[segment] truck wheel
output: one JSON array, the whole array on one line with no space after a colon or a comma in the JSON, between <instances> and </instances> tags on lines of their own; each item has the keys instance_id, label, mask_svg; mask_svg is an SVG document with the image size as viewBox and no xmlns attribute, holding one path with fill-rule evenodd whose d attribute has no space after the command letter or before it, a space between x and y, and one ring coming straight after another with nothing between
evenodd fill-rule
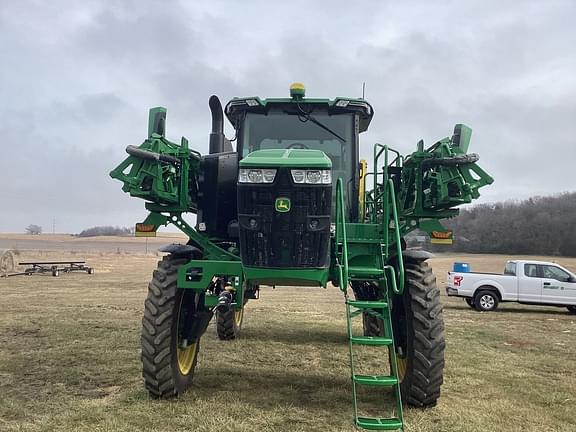
<instances>
[{"instance_id":1,"label":"truck wheel","mask_svg":"<svg viewBox=\"0 0 576 432\"><path fill-rule=\"evenodd\" d=\"M476 310L481 311L493 311L497 308L499 300L497 296L493 291L483 290L478 292L475 296L475 306Z\"/></svg>"},{"instance_id":2,"label":"truck wheel","mask_svg":"<svg viewBox=\"0 0 576 432\"><path fill-rule=\"evenodd\" d=\"M576 306L567 306L567 308L570 314L576 314Z\"/></svg>"},{"instance_id":3,"label":"truck wheel","mask_svg":"<svg viewBox=\"0 0 576 432\"><path fill-rule=\"evenodd\" d=\"M473 298L465 298L465 301L468 306L472 308L475 308L475 303Z\"/></svg>"},{"instance_id":4,"label":"truck wheel","mask_svg":"<svg viewBox=\"0 0 576 432\"><path fill-rule=\"evenodd\" d=\"M234 340L239 335L244 315L244 308L238 310L232 307L230 309L223 311L219 310L216 312L217 322L217 334L220 340Z\"/></svg>"},{"instance_id":5,"label":"truck wheel","mask_svg":"<svg viewBox=\"0 0 576 432\"><path fill-rule=\"evenodd\" d=\"M187 258L168 255L159 262L149 286L142 323L141 345L142 350L143 375L146 388L151 396L155 398L173 397L183 392L191 384L199 350L199 337L184 347L183 335L187 325L190 325L192 316L201 306L201 296L192 290L182 289L177 289L177 268L186 262Z\"/></svg>"},{"instance_id":6,"label":"truck wheel","mask_svg":"<svg viewBox=\"0 0 576 432\"><path fill-rule=\"evenodd\" d=\"M445 345L444 334L443 308L440 299L440 292L437 286L435 277L429 265L423 260L404 258L405 274L405 284L403 296L393 296L392 303L392 318L399 378L401 382L402 399L412 406L423 407L435 406L440 395L440 389L443 382L444 356Z\"/></svg>"}]
</instances>

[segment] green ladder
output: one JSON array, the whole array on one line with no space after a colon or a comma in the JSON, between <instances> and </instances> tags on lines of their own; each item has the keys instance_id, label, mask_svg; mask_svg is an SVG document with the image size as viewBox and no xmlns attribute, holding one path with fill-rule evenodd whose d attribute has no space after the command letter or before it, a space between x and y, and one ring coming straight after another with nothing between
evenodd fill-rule
<instances>
[{"instance_id":1,"label":"green ladder","mask_svg":"<svg viewBox=\"0 0 576 432\"><path fill-rule=\"evenodd\" d=\"M371 430L403 430L403 415L399 380L398 375L389 304L387 301L357 301L351 300L346 297L346 304L347 324L349 343L349 357L350 361L355 424L360 428ZM358 411L357 389L358 385L393 388L395 403L395 417L383 418L365 417L359 416ZM363 345L387 348L390 367L390 375L360 375L355 372L354 349L356 345ZM384 324L384 336L354 336L352 332L352 319L364 312L380 317Z\"/></svg>"},{"instance_id":2,"label":"green ladder","mask_svg":"<svg viewBox=\"0 0 576 432\"><path fill-rule=\"evenodd\" d=\"M336 264L340 287L344 293L346 306L347 326L349 342L349 359L350 363L355 423L357 427L369 430L398 430L403 431L403 416L400 386L397 367L396 356L389 303L390 291L386 293L387 300L367 301L356 301L348 299L348 287L350 280L373 280L385 281L395 294L401 294L403 289L403 266L401 265L399 287L396 282L396 274L393 267L385 264L388 253L387 249L382 251L382 268L356 268L348 266L348 252L345 215L344 208L344 196L342 179L338 179L336 187ZM387 418L369 417L358 416L358 408L357 389L358 385L393 388L395 403L395 416ZM355 373L354 354L354 347L360 345L382 347L387 348L390 368L390 375L361 375ZM354 336L352 330L352 319L364 312L376 316L382 319L384 327L384 336ZM396 212L393 186L391 181L386 183L386 188L391 190L392 206L394 216L396 236L399 236L398 229L398 220Z\"/></svg>"}]
</instances>

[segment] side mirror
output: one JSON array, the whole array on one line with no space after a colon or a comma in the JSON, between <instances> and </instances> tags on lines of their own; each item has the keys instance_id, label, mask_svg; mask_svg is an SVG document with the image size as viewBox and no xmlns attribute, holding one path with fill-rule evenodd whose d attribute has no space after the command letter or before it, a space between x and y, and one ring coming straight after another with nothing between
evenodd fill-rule
<instances>
[{"instance_id":1,"label":"side mirror","mask_svg":"<svg viewBox=\"0 0 576 432\"><path fill-rule=\"evenodd\" d=\"M453 135L451 139L451 143L452 147L456 147L460 148L463 154L467 154L471 138L472 129L467 126L463 124L456 124L455 126Z\"/></svg>"},{"instance_id":2,"label":"side mirror","mask_svg":"<svg viewBox=\"0 0 576 432\"><path fill-rule=\"evenodd\" d=\"M151 138L153 133L160 135L163 137L165 136L166 118L166 108L162 107L156 107L149 110L148 133L148 138Z\"/></svg>"}]
</instances>

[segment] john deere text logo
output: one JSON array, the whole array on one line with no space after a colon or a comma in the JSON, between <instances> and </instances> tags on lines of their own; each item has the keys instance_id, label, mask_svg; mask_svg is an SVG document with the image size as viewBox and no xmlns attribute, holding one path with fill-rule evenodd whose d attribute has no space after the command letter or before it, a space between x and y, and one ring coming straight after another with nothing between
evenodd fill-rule
<instances>
[{"instance_id":1,"label":"john deere text logo","mask_svg":"<svg viewBox=\"0 0 576 432\"><path fill-rule=\"evenodd\" d=\"M277 197L275 201L275 208L277 212L282 212L280 213L289 212L291 208L291 202L289 198L283 197Z\"/></svg>"}]
</instances>

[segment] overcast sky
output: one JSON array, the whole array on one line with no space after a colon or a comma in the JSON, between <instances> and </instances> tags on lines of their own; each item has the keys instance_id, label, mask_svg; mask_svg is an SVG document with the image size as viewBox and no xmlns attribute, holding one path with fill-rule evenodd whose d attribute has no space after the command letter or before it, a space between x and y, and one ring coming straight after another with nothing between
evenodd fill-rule
<instances>
[{"instance_id":1,"label":"overcast sky","mask_svg":"<svg viewBox=\"0 0 576 432\"><path fill-rule=\"evenodd\" d=\"M143 202L122 193L120 183L109 178L108 172L124 158L126 144L140 144L147 132L147 109L158 104L168 108L167 136L175 140L187 135L192 146L205 154L210 125L207 98L214 92L225 102L233 96L287 96L290 82L305 82L308 97L361 96L362 82L366 82L366 97L376 110L370 131L362 137L363 154L369 156L373 141L385 142L408 154L422 137L429 144L451 134L454 123L466 123L474 129L470 151L480 153L480 163L497 181L483 190L482 203L576 190L576 1L362 1L243 1L239 2L113 1L24 1L0 0L0 128L1 232L22 232L28 224L38 224L51 233L53 218L58 232L76 232L94 225L131 226L145 216Z\"/></svg>"}]
</instances>

